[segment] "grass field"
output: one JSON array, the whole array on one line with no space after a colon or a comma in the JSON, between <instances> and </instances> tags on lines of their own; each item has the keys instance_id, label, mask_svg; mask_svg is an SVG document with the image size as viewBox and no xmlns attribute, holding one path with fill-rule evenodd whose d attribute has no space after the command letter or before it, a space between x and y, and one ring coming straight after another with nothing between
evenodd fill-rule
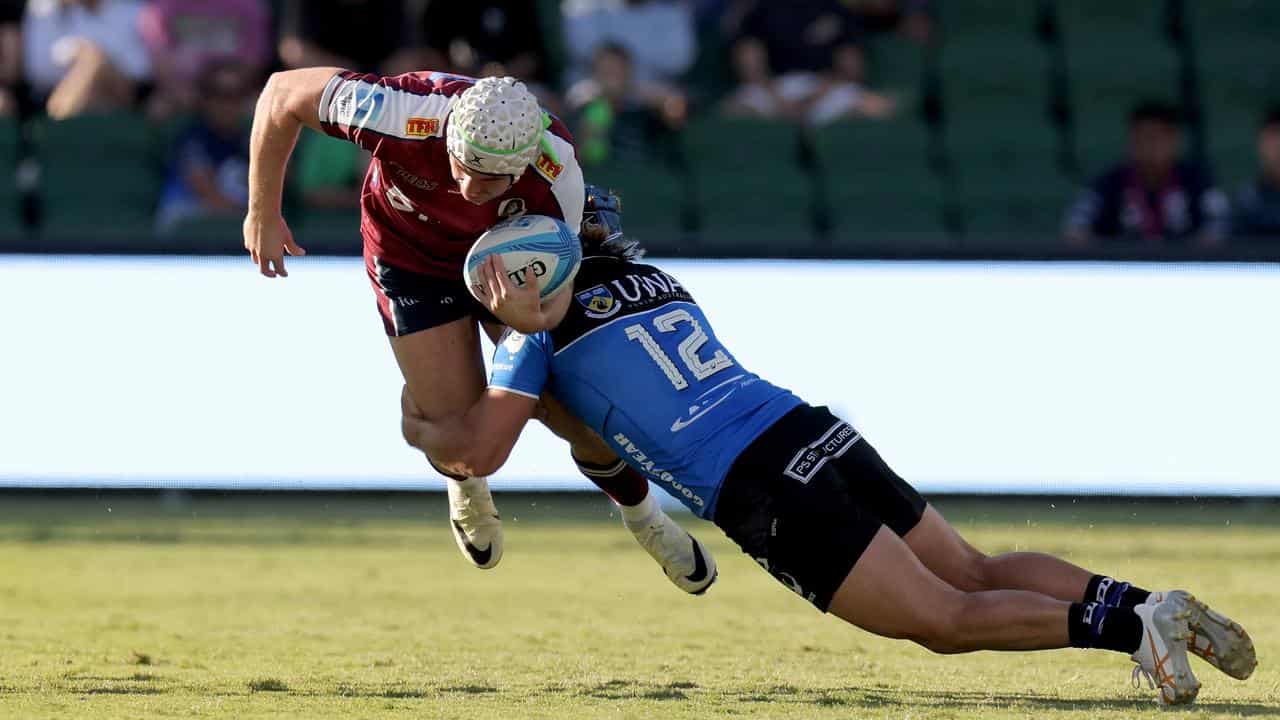
<instances>
[{"instance_id":1,"label":"grass field","mask_svg":"<svg viewBox=\"0 0 1280 720\"><path fill-rule=\"evenodd\" d=\"M1164 716L1149 691L1130 687L1128 659L1096 650L938 657L909 644L877 639L820 614L770 579L709 525L687 518L688 525L717 553L722 578L706 597L692 599L673 589L598 498L554 495L498 497L507 527L507 556L493 572L465 566L446 531L444 505L434 496L357 497L82 497L73 501L5 494L0 497L0 716L18 718L255 717L340 718L1024 718L1093 720ZM1025 501L993 503L956 500L938 505L971 539L989 552L1036 547L1153 588L1184 585L1243 622L1254 636L1262 666L1242 684L1196 663L1203 686L1198 705L1172 715L1202 718L1280 717L1280 506Z\"/></svg>"}]
</instances>

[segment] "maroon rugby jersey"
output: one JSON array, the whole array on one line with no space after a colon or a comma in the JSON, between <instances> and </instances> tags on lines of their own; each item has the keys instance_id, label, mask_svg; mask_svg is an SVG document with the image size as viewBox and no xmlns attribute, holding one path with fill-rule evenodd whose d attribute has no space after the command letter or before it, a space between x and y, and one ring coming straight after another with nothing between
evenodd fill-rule
<instances>
[{"instance_id":1,"label":"maroon rugby jersey","mask_svg":"<svg viewBox=\"0 0 1280 720\"><path fill-rule=\"evenodd\" d=\"M469 77L422 71L391 77L345 72L335 75L324 89L319 108L320 125L327 134L356 143L373 154L361 196L361 230L367 262L376 257L394 267L443 278L459 279L463 261L475 238L502 218L522 213L549 215L564 220L576 233L581 225L584 197L584 181L569 131L555 118L546 135L555 156L544 151L507 193L479 207L463 199L451 175L444 132L454 100L476 81Z\"/></svg>"}]
</instances>

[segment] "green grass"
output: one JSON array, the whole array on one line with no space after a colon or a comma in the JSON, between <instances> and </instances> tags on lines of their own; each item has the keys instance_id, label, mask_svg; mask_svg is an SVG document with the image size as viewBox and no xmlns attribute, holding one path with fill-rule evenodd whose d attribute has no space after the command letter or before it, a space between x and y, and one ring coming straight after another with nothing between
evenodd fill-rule
<instances>
[{"instance_id":1,"label":"green grass","mask_svg":"<svg viewBox=\"0 0 1280 720\"><path fill-rule=\"evenodd\" d=\"M507 529L507 555L497 570L481 572L464 565L445 527L443 505L433 496L346 499L206 497L167 500L112 497L63 501L0 495L0 717L85 719L150 717L323 718L951 718L1127 719L1137 717L1280 717L1280 672L1274 664L1280 640L1280 506L1023 501L1010 503L944 502L939 506L971 540L988 551L1037 548L1154 588L1185 585L1248 626L1263 663L1252 679L1241 684L1197 663L1204 686L1197 707L1167 715L1154 705L1152 692L1130 688L1128 659L1096 650L938 657L909 644L875 638L818 613L765 575L709 524L686 522L717 553L722 578L706 597L690 598L673 589L599 500L547 495L499 497Z\"/></svg>"}]
</instances>

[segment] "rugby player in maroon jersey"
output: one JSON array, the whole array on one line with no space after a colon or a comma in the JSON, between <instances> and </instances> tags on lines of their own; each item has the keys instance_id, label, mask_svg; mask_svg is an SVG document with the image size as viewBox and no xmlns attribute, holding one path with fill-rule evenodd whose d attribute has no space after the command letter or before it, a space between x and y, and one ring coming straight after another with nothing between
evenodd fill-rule
<instances>
[{"instance_id":1,"label":"rugby player in maroon jersey","mask_svg":"<svg viewBox=\"0 0 1280 720\"><path fill-rule=\"evenodd\" d=\"M365 264L392 349L414 403L425 416L440 420L462 413L482 394L485 384L477 320L492 339L501 334L501 324L470 296L462 281L462 262L475 239L498 220L526 212L561 218L576 232L583 222L585 189L572 138L562 123L543 112L526 86L512 78L473 78L423 71L388 78L321 66L275 73L258 99L251 138L248 211L244 223L244 245L265 277L287 277L285 255L303 255L280 211L287 162L303 126L358 144L373 155L362 189L360 230ZM649 497L647 481L623 462L596 436L549 397L544 397L541 414L548 427L570 443L578 468L619 504L626 525L677 586L689 593L703 593L715 579L714 560ZM485 478L453 475L446 473L454 538L466 557L479 568L494 567L502 555L502 526Z\"/></svg>"}]
</instances>

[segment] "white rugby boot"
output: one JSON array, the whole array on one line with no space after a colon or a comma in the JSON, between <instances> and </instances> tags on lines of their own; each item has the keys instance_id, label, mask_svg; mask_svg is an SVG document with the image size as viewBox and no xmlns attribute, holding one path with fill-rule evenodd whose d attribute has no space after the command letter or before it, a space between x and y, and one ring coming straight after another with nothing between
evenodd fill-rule
<instances>
[{"instance_id":1,"label":"white rugby boot","mask_svg":"<svg viewBox=\"0 0 1280 720\"><path fill-rule=\"evenodd\" d=\"M1158 700L1163 705L1179 705L1194 702L1201 685L1192 672L1187 655L1187 641L1190 636L1188 621L1191 613L1188 595L1169 596L1156 603L1138 605L1132 610L1141 619L1143 631L1139 647L1130 658L1137 664L1132 674L1135 687L1140 685L1140 677L1145 676L1150 686L1158 691ZM1117 607L1110 612L1123 611Z\"/></svg>"},{"instance_id":2,"label":"white rugby boot","mask_svg":"<svg viewBox=\"0 0 1280 720\"><path fill-rule=\"evenodd\" d=\"M718 577L718 570L713 556L685 530L665 513L651 495L646 495L645 499L636 506L622 507L624 524L653 559L657 561L670 581L686 593L697 595L705 593Z\"/></svg>"},{"instance_id":3,"label":"white rugby boot","mask_svg":"<svg viewBox=\"0 0 1280 720\"><path fill-rule=\"evenodd\" d=\"M473 477L460 481L450 478L446 480L448 491L450 519L454 538L461 552L471 564L483 570L495 567L502 557L503 545L502 525L485 477Z\"/></svg>"},{"instance_id":4,"label":"white rugby boot","mask_svg":"<svg viewBox=\"0 0 1280 720\"><path fill-rule=\"evenodd\" d=\"M1189 612L1188 623L1190 634L1187 642L1188 650L1225 674L1239 680L1247 679L1257 666L1256 652L1250 637L1240 624L1213 610L1205 603L1181 589L1164 592L1152 592L1145 604L1156 605L1170 597L1179 596L1184 597Z\"/></svg>"}]
</instances>

